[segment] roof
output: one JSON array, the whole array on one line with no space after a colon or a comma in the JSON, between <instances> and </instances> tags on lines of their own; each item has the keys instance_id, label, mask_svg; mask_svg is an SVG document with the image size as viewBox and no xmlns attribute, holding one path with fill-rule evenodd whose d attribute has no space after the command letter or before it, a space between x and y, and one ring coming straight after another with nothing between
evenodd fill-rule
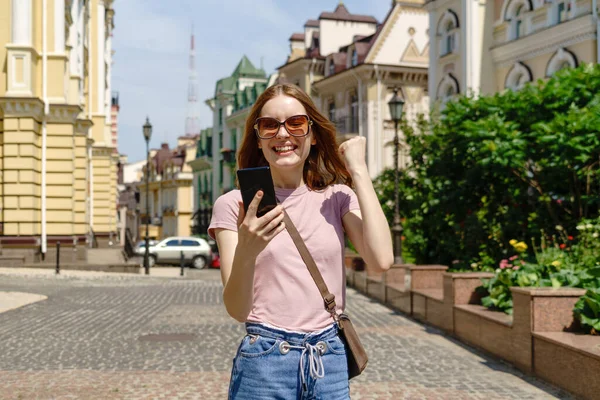
<instances>
[{"instance_id":1,"label":"roof","mask_svg":"<svg viewBox=\"0 0 600 400\"><path fill-rule=\"evenodd\" d=\"M308 19L304 25L304 27L319 27L319 22L320 21L316 20Z\"/></svg>"},{"instance_id":2,"label":"roof","mask_svg":"<svg viewBox=\"0 0 600 400\"><path fill-rule=\"evenodd\" d=\"M249 60L245 54L238 64L232 75L232 76L237 77L251 77L266 78L266 74L264 70L256 68Z\"/></svg>"},{"instance_id":3,"label":"roof","mask_svg":"<svg viewBox=\"0 0 600 400\"><path fill-rule=\"evenodd\" d=\"M289 40L292 41L304 41L305 39L305 34L303 33L296 33L292 34Z\"/></svg>"},{"instance_id":4,"label":"roof","mask_svg":"<svg viewBox=\"0 0 600 400\"><path fill-rule=\"evenodd\" d=\"M343 3L340 3L336 8L334 12L322 12L319 17L319 20L324 19L330 20L347 21L370 23L378 24L377 19L372 16L353 14L350 13Z\"/></svg>"},{"instance_id":5,"label":"roof","mask_svg":"<svg viewBox=\"0 0 600 400\"><path fill-rule=\"evenodd\" d=\"M237 89L237 82L240 77L258 78L266 79L267 77L266 72L262 69L256 68L245 54L239 62L231 76L223 78L217 81L215 91L215 98L221 92L234 93Z\"/></svg>"}]
</instances>

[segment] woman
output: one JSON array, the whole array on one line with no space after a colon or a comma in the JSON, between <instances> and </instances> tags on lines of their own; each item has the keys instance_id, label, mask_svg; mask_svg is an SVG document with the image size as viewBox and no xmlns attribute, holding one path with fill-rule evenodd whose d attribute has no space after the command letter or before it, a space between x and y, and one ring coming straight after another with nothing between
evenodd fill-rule
<instances>
[{"instance_id":1,"label":"woman","mask_svg":"<svg viewBox=\"0 0 600 400\"><path fill-rule=\"evenodd\" d=\"M239 189L220 196L214 204L209 234L217 240L221 257L221 274L224 287L223 300L228 313L235 319L246 324L247 335L243 339L233 363L229 397L237 399L293 399L298 398L349 399L348 372L344 346L331 315L326 311L318 290L282 221L284 208L303 238L329 289L336 296L338 312L343 312L345 302L344 231L371 270L386 271L393 262L392 245L388 225L372 185L365 161L365 137L356 137L345 142L338 148L335 141L335 127L316 108L309 96L296 86L284 84L270 87L258 98L247 119L243 140L238 155L238 168L245 168L269 165L280 205L258 219L256 213L262 194L259 190L245 213ZM356 193L349 188L353 183Z\"/></svg>"}]
</instances>

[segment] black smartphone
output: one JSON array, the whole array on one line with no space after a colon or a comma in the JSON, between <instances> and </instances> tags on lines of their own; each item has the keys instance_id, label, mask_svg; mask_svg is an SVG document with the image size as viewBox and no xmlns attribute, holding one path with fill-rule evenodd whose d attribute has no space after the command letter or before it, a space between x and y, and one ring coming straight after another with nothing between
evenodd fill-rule
<instances>
[{"instance_id":1,"label":"black smartphone","mask_svg":"<svg viewBox=\"0 0 600 400\"><path fill-rule=\"evenodd\" d=\"M258 190L262 190L264 194L257 211L258 218L262 216L274 208L277 204L273 182L269 166L263 166L265 167L247 168L238 170L237 175L245 210L247 212L249 206Z\"/></svg>"}]
</instances>

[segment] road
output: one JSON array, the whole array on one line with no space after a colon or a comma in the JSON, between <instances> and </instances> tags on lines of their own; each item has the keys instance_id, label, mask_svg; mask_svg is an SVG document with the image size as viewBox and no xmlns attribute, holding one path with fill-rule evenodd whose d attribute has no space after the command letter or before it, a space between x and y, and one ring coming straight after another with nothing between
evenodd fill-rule
<instances>
[{"instance_id":1,"label":"road","mask_svg":"<svg viewBox=\"0 0 600 400\"><path fill-rule=\"evenodd\" d=\"M0 274L0 292L23 292L46 296L45 300L0 313L0 399L222 399L226 397L232 358L244 333L243 326L227 316L221 301L221 285L218 270L196 271L184 278L113 275L71 276ZM570 398L567 394L523 374L505 364L481 354L431 328L393 311L349 289L348 294L348 310L369 353L370 362L365 374L351 381L352 399L540 399Z\"/></svg>"}]
</instances>

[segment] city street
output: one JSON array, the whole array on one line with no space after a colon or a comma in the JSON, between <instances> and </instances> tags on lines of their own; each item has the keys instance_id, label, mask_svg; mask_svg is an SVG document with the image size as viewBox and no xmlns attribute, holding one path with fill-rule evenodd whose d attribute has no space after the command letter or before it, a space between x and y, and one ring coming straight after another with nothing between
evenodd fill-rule
<instances>
[{"instance_id":1,"label":"city street","mask_svg":"<svg viewBox=\"0 0 600 400\"><path fill-rule=\"evenodd\" d=\"M45 295L48 299L0 313L0 399L224 399L226 395L232 358L243 333L243 326L227 316L221 301L221 284L218 270L195 271L187 278L114 275L72 276L0 275L0 292L24 292ZM348 294L348 313L353 317L370 356L370 362L365 374L351 382L352 399L537 399L570 398L562 392L530 377L525 376L511 367L472 350L434 329L415 322L349 289Z\"/></svg>"}]
</instances>

